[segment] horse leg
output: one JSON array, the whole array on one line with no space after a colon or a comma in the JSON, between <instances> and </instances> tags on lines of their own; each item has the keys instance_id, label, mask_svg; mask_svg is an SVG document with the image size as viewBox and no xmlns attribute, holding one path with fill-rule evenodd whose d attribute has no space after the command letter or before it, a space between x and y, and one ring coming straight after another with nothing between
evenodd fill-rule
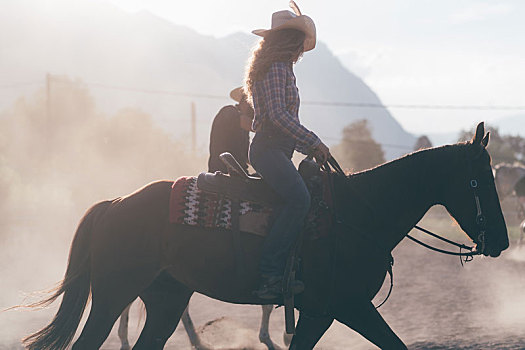
<instances>
[{"instance_id":1,"label":"horse leg","mask_svg":"<svg viewBox=\"0 0 525 350\"><path fill-rule=\"evenodd\" d=\"M73 346L73 350L85 350L99 349L108 336L114 324L127 306L133 302L137 297L139 293L152 283L159 272L155 266L145 266L131 270L119 270L111 272L101 273L92 273L92 280L91 284L92 296L91 310L87 321L82 331L80 336Z\"/></svg>"},{"instance_id":2,"label":"horse leg","mask_svg":"<svg viewBox=\"0 0 525 350\"><path fill-rule=\"evenodd\" d=\"M340 305L334 313L335 318L340 322L355 330L377 346L382 349L389 349L396 350L400 349L407 350L406 346L396 334L392 330L385 321L374 306L369 300L362 300L364 301L353 303L350 305Z\"/></svg>"},{"instance_id":3,"label":"horse leg","mask_svg":"<svg viewBox=\"0 0 525 350\"><path fill-rule=\"evenodd\" d=\"M285 332L287 331L283 331L283 341L287 348L290 345L293 338L293 334L289 334Z\"/></svg>"},{"instance_id":4,"label":"horse leg","mask_svg":"<svg viewBox=\"0 0 525 350\"><path fill-rule=\"evenodd\" d=\"M120 316L119 328L118 329L118 335L121 342L121 346L120 350L129 350L130 346L128 340L128 331L129 313L131 305L130 303L124 310Z\"/></svg>"},{"instance_id":5,"label":"horse leg","mask_svg":"<svg viewBox=\"0 0 525 350\"><path fill-rule=\"evenodd\" d=\"M144 349L148 350L163 349L165 344L176 328L181 316L186 308L193 291L188 288L165 273L164 273L151 284L140 296L145 304L147 313L145 325L133 350L139 350Z\"/></svg>"},{"instance_id":6,"label":"horse leg","mask_svg":"<svg viewBox=\"0 0 525 350\"><path fill-rule=\"evenodd\" d=\"M181 320L185 329L189 339L192 346L195 350L206 350L209 348L205 346L201 342L200 338L195 330L195 328L192 320L189 314L189 304L184 311L181 317Z\"/></svg>"},{"instance_id":7,"label":"horse leg","mask_svg":"<svg viewBox=\"0 0 525 350\"><path fill-rule=\"evenodd\" d=\"M99 293L93 295L91 310L87 321L80 336L74 344L71 350L86 350L99 349L107 338L114 324L123 311L137 296L130 296L126 298L117 298L112 295L103 295Z\"/></svg>"},{"instance_id":8,"label":"horse leg","mask_svg":"<svg viewBox=\"0 0 525 350\"><path fill-rule=\"evenodd\" d=\"M260 328L259 337L260 342L265 344L269 350L275 350L276 348L270 337L269 330L269 322L270 316L273 310L274 306L270 304L271 305L262 305L262 316Z\"/></svg>"},{"instance_id":9,"label":"horse leg","mask_svg":"<svg viewBox=\"0 0 525 350\"><path fill-rule=\"evenodd\" d=\"M289 349L292 350L312 350L319 340L333 322L333 318L329 316L312 317L301 311L296 329L296 333L293 337Z\"/></svg>"}]
</instances>

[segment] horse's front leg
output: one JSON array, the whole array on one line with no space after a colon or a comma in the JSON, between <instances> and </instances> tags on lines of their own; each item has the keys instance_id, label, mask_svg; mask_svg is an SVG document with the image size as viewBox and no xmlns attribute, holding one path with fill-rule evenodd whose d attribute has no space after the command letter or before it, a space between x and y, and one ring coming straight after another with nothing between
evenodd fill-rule
<instances>
[{"instance_id":1,"label":"horse's front leg","mask_svg":"<svg viewBox=\"0 0 525 350\"><path fill-rule=\"evenodd\" d=\"M185 329L193 349L198 350L208 350L209 348L203 344L200 338L195 329L194 324L189 314L189 305L188 305L181 316L181 320Z\"/></svg>"},{"instance_id":2,"label":"horse's front leg","mask_svg":"<svg viewBox=\"0 0 525 350\"><path fill-rule=\"evenodd\" d=\"M385 321L374 306L370 300L364 300L359 302L341 303L336 309L334 313L335 319L358 332L381 349L390 349L395 350L408 348L392 330Z\"/></svg>"},{"instance_id":3,"label":"horse's front leg","mask_svg":"<svg viewBox=\"0 0 525 350\"><path fill-rule=\"evenodd\" d=\"M333 318L330 316L313 317L308 315L304 312L300 312L298 323L296 329L296 333L293 337L289 350L312 350L319 340L333 322Z\"/></svg>"}]
</instances>

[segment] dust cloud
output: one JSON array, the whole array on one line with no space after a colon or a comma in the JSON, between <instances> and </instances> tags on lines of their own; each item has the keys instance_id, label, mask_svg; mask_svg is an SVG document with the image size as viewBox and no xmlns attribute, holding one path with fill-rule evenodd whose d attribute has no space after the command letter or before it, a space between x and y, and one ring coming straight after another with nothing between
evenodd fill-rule
<instances>
[{"instance_id":1,"label":"dust cloud","mask_svg":"<svg viewBox=\"0 0 525 350\"><path fill-rule=\"evenodd\" d=\"M174 179L182 175L194 175L206 168L206 150L193 156L187 143L175 140L153 123L150 116L136 109L125 109L113 115L105 115L99 111L88 89L79 81L70 81L55 88L51 101L46 99L45 91L39 91L29 98L20 99L0 116L0 276L1 283L0 310L24 302L24 293L48 288L61 279L65 270L69 246L78 221L86 209L99 200L121 196L157 179ZM397 334L413 349L525 349L525 276L525 250L514 247L497 259L478 258L462 267L457 259L427 251L409 242L402 242L394 251L395 285L391 299L379 310ZM245 348L260 347L256 338L261 314L259 307L226 304L195 294L190 304L190 313L207 341L226 346L229 339ZM40 328L49 322L57 308L56 302L51 308L40 311L15 310L0 313L0 349L20 349L20 338ZM367 341L341 324L335 323L319 342L318 349L374 349ZM455 239L465 236L441 209L433 209L424 219L423 225ZM272 315L270 331L274 340L281 344L284 320L281 308ZM167 349L190 349L183 327L179 327L168 343ZM136 340L141 328L139 306L133 306L130 323L130 341ZM103 349L118 349L120 345L114 329ZM388 289L388 280L374 303L379 304ZM516 223L509 220L512 224L511 230L513 242L517 239Z\"/></svg>"},{"instance_id":2,"label":"dust cloud","mask_svg":"<svg viewBox=\"0 0 525 350\"><path fill-rule=\"evenodd\" d=\"M196 155L191 154L189 144L174 139L153 123L151 116L135 109L124 109L113 115L105 115L99 112L89 91L81 82L62 77L64 83L53 86L53 93L48 100L44 89L27 98L21 98L10 108L0 114L0 276L1 285L0 310L22 303L26 293L50 288L63 277L70 244L78 222L86 210L95 202L124 195L152 181L160 179L174 179L183 175L194 175L206 168L205 149ZM55 308L44 311L12 311L0 313L0 349L17 348L21 337L47 324Z\"/></svg>"}]
</instances>

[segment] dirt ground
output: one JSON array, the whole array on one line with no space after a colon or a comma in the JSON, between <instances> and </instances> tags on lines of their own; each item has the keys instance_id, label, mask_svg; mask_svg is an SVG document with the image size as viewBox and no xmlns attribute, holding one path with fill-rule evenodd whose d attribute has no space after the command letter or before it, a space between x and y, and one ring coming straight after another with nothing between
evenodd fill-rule
<instances>
[{"instance_id":1,"label":"dirt ground","mask_svg":"<svg viewBox=\"0 0 525 350\"><path fill-rule=\"evenodd\" d=\"M381 309L381 313L394 330L411 349L525 349L525 298L522 291L525 287L525 249L510 251L499 259L477 258L462 268L458 259L423 250L410 242L404 242L394 251L395 263L394 270L395 286L391 298ZM190 302L190 313L204 341L217 349L266 349L258 341L258 329L261 313L260 307L232 305L216 301L200 295L195 295ZM323 336L316 349L377 349L359 335L335 321L328 332ZM284 326L283 309L277 309L272 314L270 330L273 341L283 346L282 333ZM167 349L191 349L184 328L180 325L168 343ZM130 324L130 341L138 337L141 308L138 304L133 306ZM103 349L119 349L119 342L115 328ZM376 303L381 301L388 288L387 281L381 293L376 299ZM209 321L214 321L211 326L204 326Z\"/></svg>"},{"instance_id":2,"label":"dirt ground","mask_svg":"<svg viewBox=\"0 0 525 350\"><path fill-rule=\"evenodd\" d=\"M513 246L498 259L479 257L462 267L458 258L434 253L416 245L405 239L394 251L394 290L389 300L380 310L385 319L410 349L525 349L525 248ZM258 340L258 333L261 311L260 306L242 306L223 303L195 293L190 302L190 314L203 340L215 349L266 349ZM21 349L18 339L49 322L57 306L49 310L32 312L12 311L0 313L0 349ZM376 348L352 330L335 321L315 349L374 349ZM135 302L131 311L129 326L129 337L131 344L136 340L144 321L142 306ZM274 342L283 346L284 313L281 308L272 313L270 332ZM449 220L445 221L439 216L425 219L427 227L458 238L457 227ZM180 324L165 349L192 349L183 328ZM115 350L120 348L116 325L102 349ZM1 308L17 300L14 291L0 295ZM375 301L376 305L382 301L388 289L388 278ZM50 279L36 276L32 281L34 285ZM9 268L4 264L0 270L0 276ZM56 269L64 271L62 266ZM425 237L426 241L434 241ZM8 257L17 260L15 256Z\"/></svg>"},{"instance_id":3,"label":"dirt ground","mask_svg":"<svg viewBox=\"0 0 525 350\"><path fill-rule=\"evenodd\" d=\"M405 239L394 251L394 290L389 300L381 309L381 313L394 330L411 349L525 349L525 247L518 247L514 244L498 258L477 257L462 267L458 258L431 252ZM190 314L204 341L217 349L266 349L258 342L258 330L262 309L257 306L241 306L222 303L197 294L192 297L190 304ZM315 349L377 349L354 331L335 321ZM463 238L456 225L436 210L433 215L426 217L423 223L426 227L448 234L458 239ZM283 346L284 313L282 309L275 309L271 318L270 331L273 341ZM184 328L180 325L168 343L167 349L191 349ZM137 328L141 308L138 304L133 307L130 325L130 339L136 339L139 332ZM115 328L103 349L118 349L119 343ZM382 301L388 290L388 279L375 300L376 305ZM441 247L440 243L424 238Z\"/></svg>"}]
</instances>

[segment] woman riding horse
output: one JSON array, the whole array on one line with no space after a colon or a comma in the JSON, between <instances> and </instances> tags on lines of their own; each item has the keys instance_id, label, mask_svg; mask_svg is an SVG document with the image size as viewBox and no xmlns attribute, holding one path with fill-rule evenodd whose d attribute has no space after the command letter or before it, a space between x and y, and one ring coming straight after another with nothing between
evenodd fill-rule
<instances>
[{"instance_id":1,"label":"woman riding horse","mask_svg":"<svg viewBox=\"0 0 525 350\"><path fill-rule=\"evenodd\" d=\"M295 14L289 11L280 11L272 14L272 27L268 30L256 30L252 33L263 37L253 53L246 77L245 89L249 99L253 104L255 113L253 125L256 134L250 146L250 163L266 182L283 200L282 206L276 209L276 216L270 231L265 240L259 266L261 281L259 289L255 292L258 297L264 299L275 299L282 295L282 282L287 255L301 228L310 207L310 195L304 182L291 160L294 150L307 154L313 154L319 163L325 163L329 156L329 149L315 134L301 125L298 115L299 97L292 65L297 62L303 53L314 48L316 39L315 26L311 18L303 15L294 6ZM301 281L295 281L292 289L295 293L299 293L305 288Z\"/></svg>"},{"instance_id":2,"label":"woman riding horse","mask_svg":"<svg viewBox=\"0 0 525 350\"><path fill-rule=\"evenodd\" d=\"M390 263L391 252L433 205L442 204L464 231L477 245L478 252L495 258L508 247L508 235L495 186L487 147L488 135L484 137L484 127L481 123L472 142L423 150L349 177L339 174L333 175L333 194L331 211L335 219L328 235L304 240L301 253L301 277L307 287L296 300L300 315L290 349L311 350L335 319L355 330L382 349L407 349L405 345L381 316L371 301L381 287ZM92 300L90 314L72 350L91 350L100 348L124 308L138 296L144 301L147 312L146 321L134 350L161 350L174 331L193 293L198 292L223 301L244 304L268 304L252 293L258 282L256 273L264 237L246 232L241 233L245 273L240 279L236 274L236 263L231 230L171 223L169 205L174 181L156 181L128 195L95 204L81 220L72 243L65 277L50 297L34 305L47 305L63 295L58 311L50 324L24 339L29 350L64 350L73 339L89 298ZM159 280L158 275L168 273L169 279Z\"/></svg>"}]
</instances>

